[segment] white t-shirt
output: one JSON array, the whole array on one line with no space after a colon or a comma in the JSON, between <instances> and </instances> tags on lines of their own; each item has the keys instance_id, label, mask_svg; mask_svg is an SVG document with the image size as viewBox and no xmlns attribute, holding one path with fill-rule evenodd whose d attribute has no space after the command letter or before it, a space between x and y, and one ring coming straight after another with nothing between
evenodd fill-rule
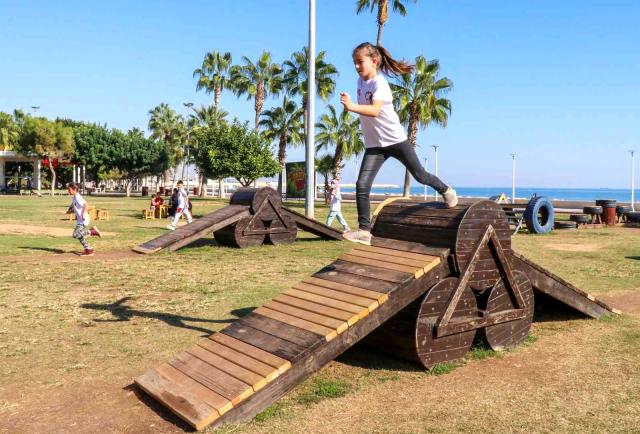
<instances>
[{"instance_id":1,"label":"white t-shirt","mask_svg":"<svg viewBox=\"0 0 640 434\"><path fill-rule=\"evenodd\" d=\"M188 204L187 201L187 193L183 189L179 189L178 194L178 208L183 210L187 209Z\"/></svg>"},{"instance_id":2,"label":"white t-shirt","mask_svg":"<svg viewBox=\"0 0 640 434\"><path fill-rule=\"evenodd\" d=\"M341 201L342 199L340 191L336 191L334 195L332 196L330 204L330 211L333 212L340 212L341 210Z\"/></svg>"},{"instance_id":3,"label":"white t-shirt","mask_svg":"<svg viewBox=\"0 0 640 434\"><path fill-rule=\"evenodd\" d=\"M361 128L364 136L365 147L369 148L390 146L407 140L407 136L403 127L400 123L399 118L393 107L393 100L390 87L383 74L379 74L372 79L366 81L361 78L358 79L357 103L361 105L372 105L373 100L378 100L383 101L382 107L377 117L373 117L360 115Z\"/></svg>"},{"instance_id":4,"label":"white t-shirt","mask_svg":"<svg viewBox=\"0 0 640 434\"><path fill-rule=\"evenodd\" d=\"M84 204L85 206L86 202L80 194L81 193L76 193L72 198L72 203L71 205L75 213L77 223L80 224L89 225L90 221L89 213L87 212L84 216L82 215Z\"/></svg>"}]
</instances>

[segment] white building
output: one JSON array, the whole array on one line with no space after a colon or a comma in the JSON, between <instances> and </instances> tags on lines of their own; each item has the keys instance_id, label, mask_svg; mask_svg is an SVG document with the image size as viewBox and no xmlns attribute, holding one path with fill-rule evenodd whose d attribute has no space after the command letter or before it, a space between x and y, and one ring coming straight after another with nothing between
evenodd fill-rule
<instances>
[{"instance_id":1,"label":"white building","mask_svg":"<svg viewBox=\"0 0 640 434\"><path fill-rule=\"evenodd\" d=\"M33 164L33 174L32 185L34 189L39 190L41 189L41 178L40 176L41 162L39 158L35 156L28 156L12 151L0 151L0 192L5 188L12 178L16 178L12 176L8 177L6 174L6 163L12 162L19 163L29 163Z\"/></svg>"}]
</instances>

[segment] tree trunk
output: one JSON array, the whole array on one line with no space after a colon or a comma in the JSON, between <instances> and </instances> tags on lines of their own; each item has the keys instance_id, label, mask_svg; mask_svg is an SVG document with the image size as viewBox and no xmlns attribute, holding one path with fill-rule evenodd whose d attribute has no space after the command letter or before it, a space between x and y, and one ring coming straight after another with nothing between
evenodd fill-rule
<instances>
[{"instance_id":1,"label":"tree trunk","mask_svg":"<svg viewBox=\"0 0 640 434\"><path fill-rule=\"evenodd\" d=\"M175 164L173 172L172 189L175 188L176 188L177 176L179 164L177 162L176 165Z\"/></svg>"},{"instance_id":2,"label":"tree trunk","mask_svg":"<svg viewBox=\"0 0 640 434\"><path fill-rule=\"evenodd\" d=\"M204 197L206 196L207 180L206 176L204 174L200 174L200 186L199 197Z\"/></svg>"},{"instance_id":3,"label":"tree trunk","mask_svg":"<svg viewBox=\"0 0 640 434\"><path fill-rule=\"evenodd\" d=\"M283 175L285 167L286 153L286 147L287 139L286 132L280 136L278 152L278 160L280 167L280 173L278 179L277 191L281 196L283 192Z\"/></svg>"},{"instance_id":4,"label":"tree trunk","mask_svg":"<svg viewBox=\"0 0 640 434\"><path fill-rule=\"evenodd\" d=\"M125 181L125 185L126 197L130 197L131 192L132 180L128 179Z\"/></svg>"},{"instance_id":5,"label":"tree trunk","mask_svg":"<svg viewBox=\"0 0 640 434\"><path fill-rule=\"evenodd\" d=\"M258 131L259 129L259 120L262 110L265 98L265 91L263 82L259 82L257 85L255 101L254 110L255 108L255 130Z\"/></svg>"},{"instance_id":6,"label":"tree trunk","mask_svg":"<svg viewBox=\"0 0 640 434\"><path fill-rule=\"evenodd\" d=\"M168 169L163 172L163 186L166 189L169 183L169 180L170 174Z\"/></svg>"},{"instance_id":7,"label":"tree trunk","mask_svg":"<svg viewBox=\"0 0 640 434\"><path fill-rule=\"evenodd\" d=\"M388 19L388 0L379 0L378 5L378 27L377 40L376 44L379 46L381 45L381 41L383 28Z\"/></svg>"},{"instance_id":8,"label":"tree trunk","mask_svg":"<svg viewBox=\"0 0 640 434\"><path fill-rule=\"evenodd\" d=\"M217 84L214 89L214 109L217 113L218 110L221 93L222 90L221 85Z\"/></svg>"},{"instance_id":9,"label":"tree trunk","mask_svg":"<svg viewBox=\"0 0 640 434\"><path fill-rule=\"evenodd\" d=\"M49 167L52 178L51 185L50 193L52 197L54 196L54 192L56 183L56 175L55 168L54 170L52 163L52 161L49 157L48 163L49 161Z\"/></svg>"},{"instance_id":10,"label":"tree trunk","mask_svg":"<svg viewBox=\"0 0 640 434\"><path fill-rule=\"evenodd\" d=\"M338 145L337 143L334 156L333 167L332 175L334 179L340 179L341 172L342 168L342 162L344 155L343 146L340 142Z\"/></svg>"}]
</instances>

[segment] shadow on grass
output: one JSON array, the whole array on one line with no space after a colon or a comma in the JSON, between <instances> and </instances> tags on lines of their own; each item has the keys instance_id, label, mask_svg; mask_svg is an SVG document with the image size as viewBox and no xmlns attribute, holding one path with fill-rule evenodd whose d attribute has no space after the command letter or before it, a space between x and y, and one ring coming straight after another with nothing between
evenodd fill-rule
<instances>
[{"instance_id":1,"label":"shadow on grass","mask_svg":"<svg viewBox=\"0 0 640 434\"><path fill-rule=\"evenodd\" d=\"M375 349L362 343L358 343L336 358L336 361L352 366L374 370L387 370L411 372L424 372L425 368L417 362L413 362L381 352L379 349Z\"/></svg>"},{"instance_id":2,"label":"shadow on grass","mask_svg":"<svg viewBox=\"0 0 640 434\"><path fill-rule=\"evenodd\" d=\"M234 319L215 320L192 317L159 312L136 310L124 304L132 298L130 297L124 297L110 304L86 303L81 305L82 308L109 312L116 318L112 319L94 319L95 322L114 322L129 321L132 317L149 318L162 321L171 326L199 331L207 335L209 335L215 332L206 328L186 324L185 321L206 323L223 324L232 323Z\"/></svg>"},{"instance_id":3,"label":"shadow on grass","mask_svg":"<svg viewBox=\"0 0 640 434\"><path fill-rule=\"evenodd\" d=\"M67 251L62 249L56 248L39 247L25 246L21 246L20 249L42 251L50 252L56 254L75 253L72 251Z\"/></svg>"},{"instance_id":4,"label":"shadow on grass","mask_svg":"<svg viewBox=\"0 0 640 434\"><path fill-rule=\"evenodd\" d=\"M626 256L625 259L638 260L640 260L640 256Z\"/></svg>"},{"instance_id":5,"label":"shadow on grass","mask_svg":"<svg viewBox=\"0 0 640 434\"><path fill-rule=\"evenodd\" d=\"M541 292L535 291L534 315L533 322L545 322L566 321L589 318L588 316L578 311L558 300Z\"/></svg>"}]
</instances>

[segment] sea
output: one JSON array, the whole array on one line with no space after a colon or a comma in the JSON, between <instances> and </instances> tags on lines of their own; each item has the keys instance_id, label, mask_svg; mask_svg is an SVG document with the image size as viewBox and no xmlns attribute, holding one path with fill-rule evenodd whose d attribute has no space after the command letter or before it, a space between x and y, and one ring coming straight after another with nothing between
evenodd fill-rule
<instances>
[{"instance_id":1,"label":"sea","mask_svg":"<svg viewBox=\"0 0 640 434\"><path fill-rule=\"evenodd\" d=\"M525 187L521 188L516 188L515 193L516 199L529 199L535 194L539 196L545 196L552 200L579 201L593 201L601 199L614 199L620 202L630 202L631 198L631 189L623 189L595 188L591 189L575 188L546 188ZM488 198L502 193L509 198L511 197L511 187L455 187L459 197L465 197ZM404 192L402 187L377 187L374 185L371 192L373 194L386 195L400 195ZM410 190L411 196L424 196L424 186L411 186ZM355 193L355 187L344 186L340 189L345 193ZM433 197L434 193L434 189L428 188L427 194ZM634 201L638 199L638 192L636 189L635 194Z\"/></svg>"}]
</instances>

